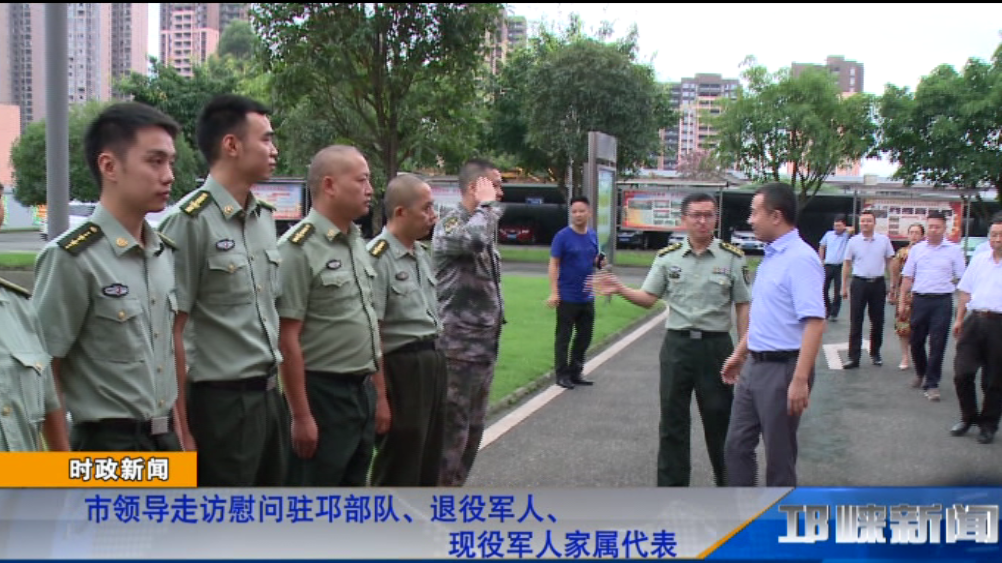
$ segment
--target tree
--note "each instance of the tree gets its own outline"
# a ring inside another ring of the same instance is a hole
[[[14,196],[17,201],[26,206],[41,205],[47,202],[46,134],[45,120],[39,120],[28,125],[13,147],[11,153],[16,185]],[[83,147],[83,139],[86,128],[108,104],[99,102],[91,102],[72,107],[69,115],[70,199],[82,201],[98,201],[100,194],[99,187],[95,181],[86,162]],[[177,159],[174,167],[175,179],[170,197],[175,201],[196,187],[197,175],[195,156],[182,134],[175,141]]]
[[[725,167],[741,169],[754,180],[762,182],[781,182],[788,165],[792,167],[790,179],[798,194],[798,202],[801,209],[814,197],[826,178],[840,166],[871,156],[876,143],[877,127],[873,119],[873,96],[866,94],[843,95],[829,71],[821,69],[810,69],[795,77],[786,68],[772,75],[749,56],[742,76],[748,85],[740,89],[736,99],[723,101],[721,115],[709,119],[718,132],[717,156]]]
[[[231,56],[241,59],[249,59],[254,53],[257,46],[258,40],[250,23],[240,20],[233,20],[226,27],[220,36],[217,48],[217,54],[221,57]]]
[[[1002,202],[1002,87],[1002,45],[990,63],[975,59],[970,59],[961,74],[948,65],[940,66],[921,80],[915,92],[889,85],[880,99],[881,135],[880,149],[900,164],[894,176],[910,185],[921,180],[938,187],[955,186],[965,189],[975,189],[990,185],[997,190],[997,198]],[[988,212],[980,205],[975,207],[982,216]],[[974,197],[981,202],[980,193]]]
[[[362,3],[304,4],[261,3],[252,8],[252,22],[260,37],[270,48],[261,52],[266,71],[274,74],[276,99],[283,107],[296,107],[305,102],[309,106],[301,110],[315,119],[315,126],[335,132],[314,150],[338,139],[356,146],[370,160],[370,167],[387,179],[395,176],[403,163],[418,166],[436,163],[439,157],[453,158],[475,144],[479,109],[479,74],[485,70],[486,39],[502,13],[502,4],[428,3],[366,4]],[[379,222],[377,205],[374,220]]]
[[[521,156],[525,167],[531,169],[545,168],[564,187],[567,182],[566,174],[569,165],[573,165],[573,189],[580,190],[583,164],[587,159],[587,135],[589,131],[599,131],[615,136],[618,141],[618,163],[621,173],[628,173],[648,164],[652,155],[658,151],[660,129],[670,125],[678,119],[671,107],[668,89],[655,80],[653,69],[648,65],[637,63],[637,34],[635,26],[622,41],[607,42],[612,30],[608,24],[601,26],[597,39],[584,35],[579,18],[572,16],[568,29],[560,36],[545,30],[527,51],[516,54],[502,70],[492,124],[492,133],[502,149]]]
[[[685,154],[681,157],[678,164],[677,171],[681,176],[686,179],[710,181],[711,180],[720,180],[724,172],[719,161],[711,150],[703,149],[696,149]]]

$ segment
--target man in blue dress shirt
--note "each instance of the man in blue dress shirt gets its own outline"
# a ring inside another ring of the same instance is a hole
[[[725,450],[728,484],[732,486],[755,486],[757,479],[757,462],[755,452],[760,435],[764,438],[766,457],[766,486],[796,486],[797,432],[801,415],[808,407],[810,390],[814,377],[814,365],[825,327],[826,311],[823,298],[824,269],[818,256],[810,246],[802,240],[796,227],[797,199],[791,187],[782,183],[770,183],[759,188],[752,201],[751,214],[748,220],[757,238],[767,243],[764,257],[757,271],[752,293],[749,330],[721,369],[724,382],[736,383]],[[744,365],[750,354],[751,362]]]
[[[842,301],[842,271],[845,251],[852,235],[847,228],[845,215],[840,214],[835,217],[833,224],[833,230],[828,231],[822,238],[819,244],[819,254],[824,264],[825,277],[824,282],[824,298],[827,316],[831,321],[835,321],[839,314]],[[829,289],[834,283],[834,295],[829,299]]]

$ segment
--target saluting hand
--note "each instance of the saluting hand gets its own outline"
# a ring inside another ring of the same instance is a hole
[[[311,413],[301,417],[294,417],[292,423],[291,429],[293,450],[301,459],[311,459],[315,454],[318,442],[318,428]]]

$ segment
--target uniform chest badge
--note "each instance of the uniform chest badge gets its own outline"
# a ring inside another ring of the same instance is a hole
[[[395,276],[396,280],[400,281],[404,281],[408,279],[409,278],[409,274],[404,271],[400,271],[402,272],[398,272]]]
[[[231,239],[223,239],[215,243],[216,248],[221,251],[229,251],[235,247],[235,242]]]
[[[332,260],[331,260],[326,264],[326,268],[330,270],[336,270],[341,268],[342,264],[340,260],[334,259]]]
[[[115,283],[102,288],[102,293],[108,297],[119,298],[127,296],[129,293],[129,287],[120,283]]]
[[[712,273],[715,274],[726,275],[730,276],[730,270],[729,268],[721,267],[716,267],[718,268],[714,268]]]
[[[668,275],[669,279],[678,279],[681,277],[682,269],[678,266],[671,266],[668,270]]]
[[[460,226],[460,219],[456,216],[452,216],[447,218],[443,224],[443,228],[446,233],[452,233],[456,228]]]

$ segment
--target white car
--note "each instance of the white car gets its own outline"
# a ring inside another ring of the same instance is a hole
[[[90,203],[75,201],[69,202],[68,217],[68,230],[74,229],[82,225],[91,215],[96,207],[97,203]],[[43,240],[48,240],[48,223],[46,218],[41,221],[40,230],[40,235]]]
[[[735,231],[731,237],[731,243],[746,252],[763,252],[766,244],[756,238],[753,232],[747,231]]]

